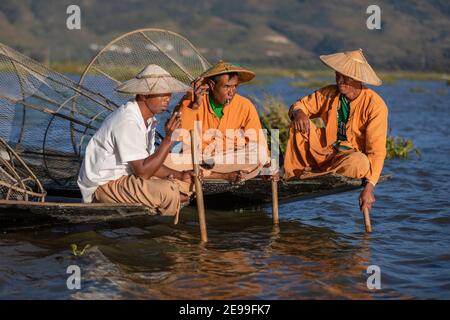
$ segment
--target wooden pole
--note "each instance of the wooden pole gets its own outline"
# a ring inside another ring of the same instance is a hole
[[[364,208],[363,211],[365,227],[366,232],[370,233],[372,232],[372,228],[371,223],[369,210],[368,208]]]
[[[275,225],[279,225],[279,220],[278,201],[278,182],[272,179],[271,183],[272,187],[272,210],[273,224]]]
[[[199,158],[197,146],[197,141],[195,131],[195,129],[191,130],[190,129],[191,143],[192,160],[195,176],[196,174],[195,181],[195,186],[197,206],[198,210],[199,220],[201,235],[201,242],[207,242],[208,240],[207,235],[207,231],[205,215],[204,201],[203,196],[202,185],[200,180],[198,176],[200,171],[199,168]]]

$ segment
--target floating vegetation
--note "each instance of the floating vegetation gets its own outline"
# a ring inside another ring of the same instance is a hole
[[[78,246],[75,244],[71,244],[71,246],[72,252],[74,256],[82,256],[87,252],[85,251],[91,247],[91,246],[92,245],[88,244],[81,250],[78,250]]]
[[[260,117],[263,124],[269,129],[279,129],[280,147],[283,153],[285,152],[287,143],[289,136],[290,120],[288,114],[288,109],[284,102],[279,98],[266,94],[261,101],[260,99],[254,98],[256,102],[260,107],[261,112]]]
[[[386,159],[399,158],[407,158],[412,152],[419,156],[421,155],[421,151],[414,147],[412,140],[401,137],[396,136],[396,137],[389,136],[387,139],[387,145],[386,143],[387,150],[387,154]]]
[[[247,83],[245,83],[245,86],[258,86],[260,87],[270,85],[274,80],[273,78],[265,77],[259,78],[259,77]]]
[[[303,77],[304,76],[302,71],[293,69],[287,69],[267,68],[255,68],[257,69],[252,69],[257,75],[258,76],[266,76],[273,77],[286,78],[290,78]]]
[[[290,86],[295,87],[305,88],[318,89],[320,88],[328,85],[331,84],[330,81],[325,81],[317,80],[311,79],[313,80],[301,81],[295,81],[290,83]]]
[[[398,72],[390,71],[380,71],[379,75],[383,82],[395,82],[399,80],[407,80],[426,81],[433,80],[442,81],[442,80],[446,81],[450,81],[450,74],[446,73],[426,72],[402,71],[396,71]]]
[[[84,71],[86,66],[82,63],[72,62],[64,62],[66,63],[60,62],[54,62],[56,63],[51,63],[49,67],[53,70],[54,70],[60,73],[68,74],[81,75]]]

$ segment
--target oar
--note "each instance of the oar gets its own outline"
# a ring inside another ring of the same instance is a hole
[[[271,183],[272,189],[272,210],[273,224],[275,225],[279,225],[279,220],[278,201],[278,182],[273,179],[272,179]]]
[[[200,228],[201,234],[201,242],[208,242],[207,235],[207,229],[206,224],[204,202],[203,196],[202,185],[199,176],[200,169],[199,168],[199,157],[197,147],[197,141],[195,131],[195,129],[191,130],[190,129],[191,143],[192,159],[195,176],[194,180],[195,184],[196,198],[198,211]]]
[[[371,223],[369,209],[366,207],[364,207],[363,211],[365,227],[366,232],[370,233],[372,232],[372,228]]]

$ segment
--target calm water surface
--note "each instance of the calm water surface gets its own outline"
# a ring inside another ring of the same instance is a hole
[[[55,299],[125,298],[150,299],[299,299],[348,298],[376,299],[385,298],[427,298],[450,299],[450,167],[448,163],[450,154],[450,124],[449,87],[445,82],[431,81],[427,82],[401,81],[377,89],[390,107],[389,122],[392,134],[412,138],[423,155],[405,160],[388,160],[383,174],[393,174],[395,178],[376,187],[376,204],[372,212],[373,233],[369,236],[363,232],[363,221],[357,207],[358,191],[299,201],[280,205],[280,229],[271,226],[270,207],[259,211],[229,212],[207,211],[209,244],[199,244],[199,231],[195,208],[187,208],[182,213],[180,224],[175,226],[166,218],[148,218],[117,223],[60,227],[0,234],[0,299]],[[263,87],[241,87],[241,93],[260,98],[265,91],[280,97],[288,104],[312,90],[289,87],[286,83],[294,80],[281,79],[267,84]],[[81,266],[82,290],[69,291],[66,286],[66,267],[74,264]],[[381,290],[369,290],[366,285],[367,269],[372,264],[381,268]],[[70,244],[91,246],[83,257],[73,256]]]

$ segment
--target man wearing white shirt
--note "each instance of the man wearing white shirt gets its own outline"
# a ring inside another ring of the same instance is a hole
[[[175,215],[179,213],[181,202],[189,201],[189,190],[192,183],[193,171],[179,172],[165,167],[163,163],[170,151],[172,145],[171,136],[174,130],[180,128],[180,120],[174,114],[165,125],[165,137],[155,151],[156,114],[166,111],[173,92],[186,92],[190,88],[172,77],[161,67],[154,65],[149,65],[134,78],[121,84],[116,90],[122,93],[136,95],[135,99],[125,104],[106,118],[87,146],[84,159],[80,171],[78,182],[84,202],[123,203],[141,203],[164,215]]]

